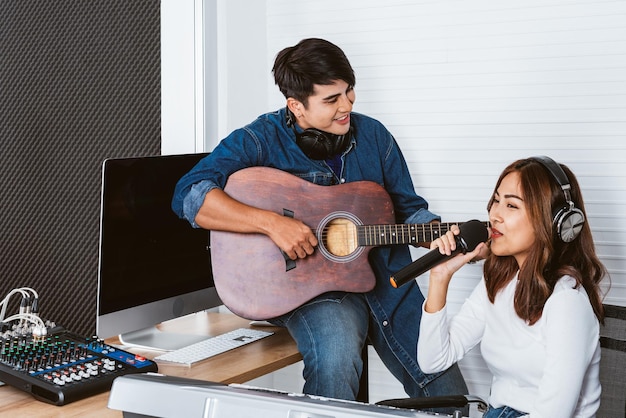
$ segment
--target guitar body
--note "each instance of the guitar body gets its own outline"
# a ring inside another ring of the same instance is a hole
[[[280,249],[264,234],[245,234],[211,230],[211,252],[213,273],[216,289],[224,304],[234,313],[244,318],[257,320],[272,318],[288,312],[321,294],[330,291],[367,292],[375,286],[375,278],[368,261],[369,247],[356,245],[354,225],[377,224],[390,224],[395,222],[393,205],[387,192],[375,182],[363,181],[331,186],[319,186],[282,171],[265,167],[252,167],[235,172],[229,178],[224,190],[233,198],[249,205],[299,219],[316,232],[319,243],[313,255],[293,261],[285,259]]]

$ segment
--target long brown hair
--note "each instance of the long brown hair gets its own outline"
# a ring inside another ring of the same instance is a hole
[[[484,265],[484,274],[489,299],[493,303],[498,291],[506,286],[519,270],[519,282],[516,288],[514,305],[517,315],[531,325],[537,322],[541,317],[545,303],[553,291],[557,281],[564,275],[572,276],[579,286],[583,285],[598,320],[603,323],[604,313],[599,283],[607,275],[607,271],[596,255],[594,242],[588,222],[585,222],[579,235],[570,243],[563,242],[556,233],[553,224],[553,213],[566,204],[563,190],[543,164],[532,158],[515,161],[504,169],[497,182],[487,207],[489,211],[494,201],[495,193],[505,176],[516,171],[520,178],[520,186],[536,238],[535,242],[522,266],[518,266],[514,256],[497,256],[492,253],[487,258]],[[577,208],[581,210],[586,217],[582,195],[577,179],[568,167],[560,164],[569,180],[571,188],[571,198]]]

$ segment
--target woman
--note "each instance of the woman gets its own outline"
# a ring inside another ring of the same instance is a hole
[[[424,304],[418,346],[418,361],[424,371],[430,373],[442,370],[462,358],[471,348],[480,342],[482,355],[493,375],[489,409],[483,417],[594,417],[600,403],[599,360],[599,323],[603,321],[603,308],[599,285],[606,271],[596,255],[591,231],[585,220],[583,201],[578,183],[570,170],[546,157],[535,157],[516,161],[502,172],[487,207],[491,226],[490,245],[480,243],[474,251],[454,257],[430,270],[428,296]],[[483,278],[456,316],[448,321],[446,309],[446,295],[453,273],[474,258],[485,258]],[[460,231],[454,226],[451,231],[430,245],[449,256],[456,246],[454,235]]]

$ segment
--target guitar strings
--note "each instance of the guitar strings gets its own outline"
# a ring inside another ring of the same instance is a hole
[[[363,225],[350,224],[356,228],[356,236],[360,242],[368,242],[368,237],[370,242],[377,242],[375,238],[386,239],[394,238],[398,239],[399,236],[410,236],[422,237],[424,241],[430,241],[439,236],[448,232],[453,224],[460,225],[464,222],[452,223],[446,223],[422,224],[385,224]],[[330,228],[338,229],[338,225],[326,225],[322,230],[320,237],[324,240],[328,237]],[[490,226],[489,222],[484,222],[487,227]],[[313,233],[317,235],[318,230],[313,230]],[[425,239],[427,234],[429,239]]]

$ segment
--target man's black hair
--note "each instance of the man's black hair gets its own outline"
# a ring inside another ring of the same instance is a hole
[[[296,46],[286,48],[278,53],[272,70],[276,84],[286,98],[292,97],[301,102],[306,106],[308,97],[314,93],[314,85],[328,85],[338,80],[344,81],[351,86],[355,86],[355,77],[354,72],[347,58],[342,50],[331,42],[316,38],[302,39]]]

